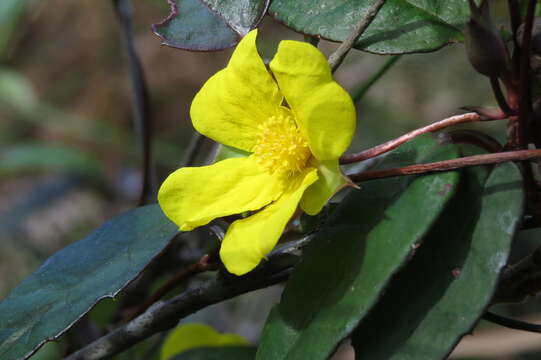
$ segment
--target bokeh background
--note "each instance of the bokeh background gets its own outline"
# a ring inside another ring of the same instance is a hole
[[[125,210],[136,206],[141,185],[140,174],[141,155],[138,137],[134,128],[128,67],[121,41],[120,29],[110,1],[62,1],[0,0],[0,298],[57,250],[82,237],[98,225]],[[458,113],[467,105],[495,105],[487,80],[469,67],[462,44],[455,44],[434,53],[403,56],[378,84],[374,86],[358,104],[358,132],[351,149],[361,149],[387,140],[413,129]],[[192,53],[162,46],[149,27],[169,14],[166,0],[134,0],[135,42],[146,73],[152,104],[153,151],[157,184],[182,163],[193,134],[189,113],[191,99],[208,77],[225,66],[232,50],[210,53]],[[190,321],[204,321],[223,331],[240,333],[253,343],[257,343],[259,332],[270,306],[279,299],[280,287],[275,287],[210,308],[195,315]],[[512,331],[481,324],[480,329],[462,345],[455,356],[473,359],[539,359],[541,346],[538,335]],[[350,92],[359,87],[386,61],[386,57],[353,51],[336,74],[337,80]],[[264,18],[260,42],[262,53],[270,57],[279,40],[303,38],[270,18]],[[101,303],[89,318],[103,331],[122,300]],[[525,306],[502,307],[499,312],[541,320],[539,301]],[[151,359],[152,349],[160,342],[159,336],[118,359]],[[204,250],[198,243],[205,235],[194,233],[181,246],[183,253],[197,259]],[[55,359],[66,349],[63,344],[49,346],[36,355],[36,359]],[[517,254],[523,254],[534,245],[536,234],[526,234]],[[502,124],[482,124],[476,126],[498,137],[502,134]],[[322,40],[320,47],[328,55],[337,45]],[[336,357],[346,359],[352,352],[345,346]]]

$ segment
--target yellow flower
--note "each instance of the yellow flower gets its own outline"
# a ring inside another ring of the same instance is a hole
[[[168,334],[163,343],[161,350],[161,360],[168,360],[173,359],[178,355],[187,351],[192,350],[197,348],[212,347],[241,346],[248,346],[248,342],[244,338],[239,335],[231,333],[220,334],[213,328],[207,325],[196,323],[186,323],[178,326]]]
[[[208,166],[181,168],[170,175],[161,186],[158,199],[164,213],[185,232],[208,223],[216,218],[251,211],[255,213],[230,225],[221,246],[220,257],[229,272],[240,275],[250,272],[273,248],[299,205],[307,214],[316,215],[333,194],[347,183],[339,168],[338,159],[350,144],[355,128],[355,109],[348,93],[333,80],[328,63],[320,51],[308,43],[293,41],[281,41],[275,56],[267,69],[256,48],[257,31],[253,30],[241,40],[226,67],[208,80],[193,100],[190,113],[194,127],[199,132],[218,142],[251,153],[245,157],[227,159]]]

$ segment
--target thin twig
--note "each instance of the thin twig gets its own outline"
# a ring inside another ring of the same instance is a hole
[[[531,116],[533,112],[533,108],[531,98],[530,81],[530,63],[531,43],[536,4],[537,4],[537,0],[529,0],[522,39],[517,39],[520,43],[520,58],[519,77],[520,101],[517,134],[517,144],[519,148],[523,149],[527,148],[527,143],[526,134],[531,123]]]
[[[508,5],[511,23],[511,28],[513,35],[514,40],[516,40],[516,34],[521,22],[521,18],[520,13],[518,2],[517,0],[508,0]],[[515,41],[515,45],[516,47],[516,43]]]
[[[449,139],[448,143],[459,144],[467,144],[475,146],[483,149],[490,153],[494,153],[501,152],[504,150],[502,145],[495,139],[489,135],[483,132],[475,130],[469,129],[456,129],[444,133],[444,137]]]
[[[151,296],[131,317],[132,319],[138,316],[147,310],[151,306],[165,296],[169,292],[177,287],[183,282],[189,278],[197,274],[208,271],[213,271],[218,269],[219,263],[209,262],[210,256],[205,254],[199,261],[183,269],[170,279]]]
[[[195,130],[189,144],[184,157],[182,166],[192,166],[194,165],[198,155],[203,146],[205,142],[205,137],[201,134]]]
[[[157,333],[174,327],[180,319],[208,306],[232,298],[236,296],[279,283],[287,279],[292,271],[292,267],[297,263],[301,255],[303,247],[310,241],[311,237],[306,237],[298,241],[285,244],[274,251],[268,256],[268,260],[247,275],[241,277],[231,276],[222,276],[208,282],[199,288],[188,290],[177,296],[165,302],[156,303],[143,314],[66,358],[64,360],[93,360],[108,359]]]
[[[485,120],[482,116],[474,112],[464,114],[451,117],[412,131],[397,138],[358,153],[343,155],[340,159],[340,164],[345,164],[362,161],[367,159],[372,158],[392,150],[420,135],[430,132],[434,132],[450,126],[465,123]]]
[[[504,152],[499,153],[478,155],[449,160],[423,164],[411,165],[398,168],[385,169],[361,172],[347,175],[351,180],[357,182],[389,177],[402,176],[416,174],[422,174],[446,171],[471,166],[493,164],[511,161],[522,161],[537,158],[541,158],[541,149],[534,150],[524,150]]]
[[[132,18],[132,10],[130,0],[113,0],[114,8],[121,26],[124,45],[128,57],[132,87],[132,96],[135,127],[139,134],[142,154],[142,183],[139,201],[139,205],[143,205],[148,203],[153,200],[154,188],[154,171],[151,152],[152,144],[152,132],[150,116],[150,101],[142,65],[140,61],[134,44]]]
[[[520,60],[520,54],[521,50],[519,45],[518,34],[518,30],[522,21],[519,7],[518,0],[507,0],[511,25],[512,40],[513,46],[513,51],[511,59],[512,61],[512,72],[513,76],[510,78],[502,78],[507,88],[508,98],[508,102],[514,110],[518,109],[518,103],[516,102],[518,98],[517,79],[518,81],[516,74],[519,74]]]
[[[316,47],[318,47],[320,40],[320,38],[319,37],[305,34],[304,37],[304,41],[309,43]]]
[[[376,82],[392,68],[395,64],[403,55],[396,55],[389,58],[381,67],[378,71],[374,74],[364,83],[360,87],[353,91],[352,98],[355,103],[364,97],[364,96]]]
[[[212,141],[214,142],[211,142],[210,148],[208,151],[208,156],[207,154],[205,161],[204,159],[204,164],[207,165],[211,164],[215,162],[218,155],[222,146],[220,143],[216,142]]]
[[[531,123],[531,116],[533,111],[532,102],[530,91],[530,52],[533,26],[535,15],[535,8],[537,4],[537,0],[529,0],[526,15],[526,20],[524,24],[524,30],[522,33],[522,39],[518,39],[520,43],[519,85],[520,103],[519,107],[517,135],[517,144],[520,149],[527,149],[527,142],[526,135],[528,132],[528,128]]]
[[[488,311],[482,316],[484,320],[506,327],[517,330],[532,332],[537,333],[541,333],[541,325],[529,323],[523,321],[505,317]]]
[[[508,103],[503,93],[501,88],[500,83],[497,77],[490,77],[490,81],[492,89],[498,104],[499,105],[501,110],[507,115],[509,115],[513,114],[513,112]]]
[[[232,298],[239,295],[276,284],[286,280],[291,272],[291,267],[280,272],[269,274],[264,277],[254,278],[249,281],[240,278],[227,282],[218,280],[196,289],[188,291],[166,302],[156,304],[138,317],[68,357],[64,360],[94,360],[107,359],[123,351],[157,333],[173,328],[180,319],[213,304]]]
[[[332,72],[334,72],[342,62],[345,57],[354,45],[356,41],[364,32],[376,17],[379,11],[384,4],[386,0],[376,0],[374,4],[369,8],[366,14],[354,28],[352,32],[336,50],[335,52],[330,55],[328,61],[331,68]]]
[[[522,302],[531,296],[534,296],[541,291],[541,246],[532,253],[522,259],[515,264],[508,266],[502,274],[496,293],[491,304],[510,303],[518,303]]]

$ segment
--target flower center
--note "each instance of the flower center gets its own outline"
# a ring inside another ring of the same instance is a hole
[[[306,141],[296,125],[294,119],[290,116],[280,114],[270,118],[259,126],[259,132],[257,136],[257,142],[254,148],[254,154],[258,163],[271,173],[278,173],[281,175],[291,175],[302,170],[305,166],[311,154]]]

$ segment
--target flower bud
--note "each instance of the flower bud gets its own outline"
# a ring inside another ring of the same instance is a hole
[[[477,72],[490,77],[500,77],[508,71],[509,67],[509,56],[505,45],[497,29],[492,22],[490,16],[490,12],[487,0],[483,0],[478,7],[473,0],[469,0],[471,15],[470,21],[467,23],[465,31],[465,42],[467,54],[470,62]]]

